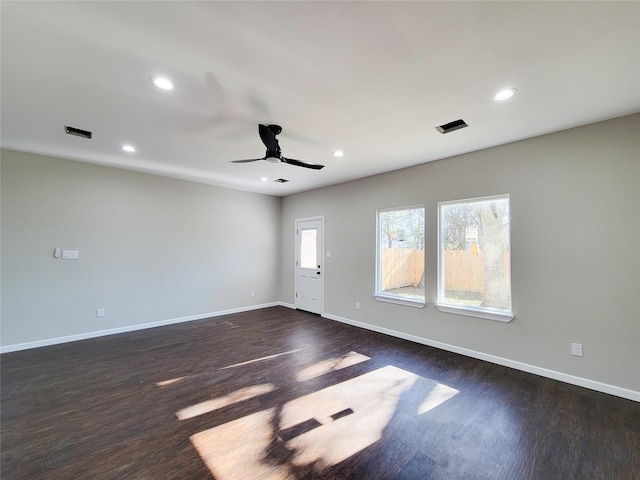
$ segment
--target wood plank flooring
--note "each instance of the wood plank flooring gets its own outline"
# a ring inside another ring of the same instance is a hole
[[[303,479],[479,479],[535,480],[574,479],[640,479],[640,403],[630,401],[342,324],[299,311],[276,307],[250,312],[1,355],[1,479],[73,479],[202,480]]]

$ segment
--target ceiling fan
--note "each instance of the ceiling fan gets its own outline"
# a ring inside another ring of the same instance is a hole
[[[281,133],[282,129],[280,125],[266,125],[260,124],[258,129],[260,138],[267,149],[264,157],[255,159],[237,160],[230,162],[233,163],[246,163],[264,160],[274,163],[283,163],[318,170],[323,168],[325,166],[320,164],[293,159],[283,157],[276,136]]]

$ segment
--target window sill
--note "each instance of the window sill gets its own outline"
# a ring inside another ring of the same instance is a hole
[[[437,309],[442,312],[475,317],[479,318],[507,323],[513,320],[514,316],[512,313],[506,313],[494,311],[490,311],[468,307],[454,306],[450,305],[436,304]]]
[[[378,301],[408,306],[416,308],[424,308],[426,305],[426,301],[422,300],[405,298],[394,296],[384,295],[378,294],[374,294],[374,298]]]

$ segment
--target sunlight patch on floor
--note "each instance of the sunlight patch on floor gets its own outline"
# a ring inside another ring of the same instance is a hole
[[[178,382],[182,380],[187,377],[178,377],[173,379],[157,382],[156,385],[159,386],[166,386],[171,385]]]
[[[263,461],[265,454],[269,449],[273,439],[273,432],[270,424],[276,408],[271,408],[241,418],[220,426],[200,432],[190,437],[192,443],[213,475],[218,480],[235,480],[270,479],[277,480],[290,478],[287,466],[280,464],[268,464]]]
[[[217,370],[224,370],[238,367],[272,359],[302,351],[305,348],[300,348],[294,350],[288,351],[250,360],[243,362],[218,368]],[[203,377],[204,373],[199,375],[191,376],[184,376],[162,381],[156,382],[156,385],[162,387],[172,385],[188,378],[196,378]]]
[[[418,409],[417,415],[421,415],[429,411],[448,400],[460,392],[459,391],[443,384],[437,383],[431,390]]]
[[[377,370],[299,398],[284,405],[280,420],[280,429],[286,429],[311,417],[315,419],[323,425],[291,440],[286,445],[296,451],[291,461],[295,465],[307,465],[315,463],[322,468],[336,464],[374,443],[380,439],[382,432],[394,413],[400,396],[406,391],[410,389],[419,377],[407,371],[391,366],[387,366]],[[333,422],[332,415],[351,407],[354,413]]]
[[[417,416],[427,412],[454,396],[459,391],[393,366],[387,366],[346,381],[259,412],[242,417],[192,435],[190,440],[217,480],[285,479],[294,478],[294,470],[307,467],[319,471],[337,464],[377,442],[383,437],[385,428],[393,421],[397,412],[405,415],[401,422],[406,421],[406,413],[412,413]]]
[[[287,355],[301,351],[303,348],[293,350],[289,351],[271,355],[235,364],[219,368],[222,370],[233,368],[250,364],[263,361],[273,359],[282,356]]]
[[[184,420],[208,413],[251,398],[271,392],[276,389],[272,384],[268,383],[242,388],[228,395],[205,401],[179,410],[176,414],[179,420]]]
[[[346,355],[322,361],[300,371],[296,376],[296,381],[304,381],[324,375],[328,373],[346,368],[371,359],[370,357],[351,351]]]

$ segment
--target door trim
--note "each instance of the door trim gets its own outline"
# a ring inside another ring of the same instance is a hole
[[[297,298],[296,294],[298,290],[298,282],[297,267],[296,263],[298,258],[298,245],[297,234],[299,223],[310,221],[320,221],[322,230],[320,238],[319,257],[321,267],[320,284],[320,316],[324,315],[324,279],[326,274],[325,257],[325,215],[321,215],[317,216],[298,218],[294,219],[294,227],[293,231],[294,241],[294,280],[293,305],[296,310],[297,308]]]

